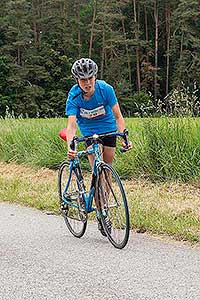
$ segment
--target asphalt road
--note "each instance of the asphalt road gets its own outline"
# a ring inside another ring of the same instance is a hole
[[[200,248],[193,248],[187,245],[171,241],[165,241],[142,234],[131,234],[128,246],[122,250],[115,249],[97,230],[97,224],[89,224],[85,235],[80,239],[73,237],[67,229],[61,216],[49,215],[40,211],[4,203],[0,203],[0,299],[5,300],[20,299],[65,299],[69,300],[80,299],[87,300],[102,299],[159,300],[184,300],[188,299],[195,300],[200,300]]]

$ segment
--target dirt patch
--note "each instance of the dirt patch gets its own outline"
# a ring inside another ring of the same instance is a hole
[[[194,214],[200,216],[200,188],[195,185],[186,183],[175,182],[159,183],[153,183],[147,180],[142,180],[133,180],[124,182],[125,189],[128,197],[132,198],[134,197],[140,199],[141,204],[150,207],[156,207],[160,211],[164,212],[169,211],[172,213],[179,213],[187,211],[188,212],[190,211]]]
[[[175,182],[163,183],[153,183],[147,180],[141,179],[137,180],[133,179],[123,181],[124,187],[126,191],[127,197],[131,207],[132,199],[137,200],[140,206],[150,207],[154,207],[164,212],[169,211],[172,213],[177,214],[185,212],[190,212],[196,216],[200,216],[200,188],[197,184],[179,183]],[[36,183],[38,184],[43,182],[47,184],[52,183],[55,187],[57,180],[57,171],[50,170],[46,168],[37,169],[14,163],[8,163],[0,162],[0,176],[8,179],[12,179],[13,177],[17,177],[25,179],[29,181],[33,184]],[[90,181],[91,177],[89,173],[84,173],[85,184],[89,189]]]
[[[46,168],[36,169],[23,165],[19,165],[15,163],[8,163],[0,162],[0,176],[3,176],[9,178],[16,176],[19,176],[23,178],[24,179],[30,179],[34,181],[49,181],[56,180],[57,178],[57,172],[50,170]]]

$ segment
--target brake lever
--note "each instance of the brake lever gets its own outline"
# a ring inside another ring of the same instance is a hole
[[[123,134],[124,134],[123,137],[125,143],[128,148],[129,143],[128,138],[128,130],[126,129],[124,129]],[[127,151],[128,150],[124,148],[120,148],[120,152],[123,153]]]
[[[71,150],[76,151],[77,150],[78,142],[78,137],[76,136],[74,136],[70,143],[70,146]]]

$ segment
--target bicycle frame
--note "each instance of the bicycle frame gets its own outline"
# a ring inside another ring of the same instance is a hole
[[[82,151],[78,151],[78,157],[70,161],[70,165],[69,166],[70,172],[69,176],[68,181],[65,188],[64,193],[65,196],[65,194],[69,186],[71,180],[72,172],[74,171],[76,175],[79,192],[83,198],[85,202],[85,206],[87,213],[89,213],[97,210],[92,206],[94,194],[95,194],[95,190],[94,181],[97,175],[98,165],[102,162],[99,142],[97,142],[98,135],[94,135],[93,138],[97,137],[95,142],[92,143],[92,148]],[[92,177],[90,189],[88,193],[86,191],[82,174],[80,166],[79,158],[84,155],[92,155],[90,154],[94,154],[94,160],[92,170]],[[78,209],[78,205],[67,200],[68,199],[64,196],[64,202],[69,206],[73,206],[73,207]],[[110,133],[107,135],[112,136],[117,136],[124,137],[126,133],[119,133],[114,132],[116,133]],[[76,138],[77,143],[79,142],[83,142],[86,138]]]
[[[70,161],[70,165],[69,166],[70,172],[69,176],[68,181],[65,188],[64,193],[65,194],[69,186],[71,180],[72,172],[74,171],[77,177],[77,182],[79,189],[80,194],[82,195],[85,202],[86,209],[87,213],[89,213],[96,210],[92,205],[94,195],[95,191],[95,188],[92,183],[93,179],[97,176],[97,165],[102,161],[101,158],[100,147],[98,143],[94,144],[92,144],[92,148],[85,151],[79,151],[78,153],[78,157]],[[88,193],[86,191],[82,174],[80,167],[79,160],[79,158],[86,154],[94,154],[94,160],[92,172],[92,177],[90,189]],[[68,205],[78,209],[78,205],[71,202],[67,200],[64,195],[64,202]]]

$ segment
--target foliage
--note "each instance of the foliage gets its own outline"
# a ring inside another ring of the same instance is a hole
[[[1,2],[0,21],[0,115],[4,117],[8,106],[9,112],[14,112],[15,116],[44,117],[64,116],[66,95],[74,82],[70,74],[70,69],[73,62],[77,58],[91,55],[99,66],[99,76],[114,86],[124,113],[128,115],[140,114],[139,115],[153,114],[149,106],[149,93],[154,96],[153,102],[154,112],[158,111],[158,98],[162,102],[164,110],[167,105],[164,99],[169,92],[175,96],[181,87],[181,82],[191,89],[195,82],[199,83],[200,51],[200,35],[199,0],[194,0],[189,2],[185,0],[155,1],[144,0],[140,1],[120,1],[114,0],[110,1],[82,0],[77,1],[67,0],[27,0],[21,0],[15,1],[10,0]],[[155,24],[155,16],[158,12],[158,48],[156,51],[155,42],[156,29]],[[143,104],[148,103],[144,113]],[[199,98],[199,92],[195,95]],[[169,89],[165,88],[168,83]],[[140,80],[140,87],[137,81]],[[156,68],[156,59],[158,63]]]
[[[200,19],[199,0],[194,0],[189,2],[185,0],[180,0],[175,10],[173,11],[172,18],[174,26],[174,33],[172,41],[173,46],[172,50],[173,56],[173,60],[175,57],[174,65],[175,71],[173,75],[173,86],[179,86],[182,80],[187,86],[193,85],[194,81],[199,82],[200,78],[199,74],[200,60],[199,50],[200,44],[200,25],[199,21]],[[178,51],[179,55],[178,57],[174,55],[174,51]]]
[[[143,117],[150,115],[153,113],[153,104],[152,97],[149,93],[149,95],[143,92],[139,92],[134,95],[132,100],[134,107],[133,105],[134,110],[132,114],[133,115]]]
[[[132,97],[129,97],[123,98],[123,102],[121,99],[121,107],[124,114],[125,115],[130,117],[131,116],[142,117],[149,116],[153,114],[154,108],[153,104],[152,97],[149,93],[149,95],[144,92],[137,92],[139,93],[135,93]]]
[[[166,96],[165,101],[166,102],[167,114],[170,116],[199,116],[200,114],[200,103],[198,97],[198,93],[199,91],[195,82],[193,88],[186,87],[184,83],[182,82],[181,86],[177,89],[173,90],[170,94]]]

